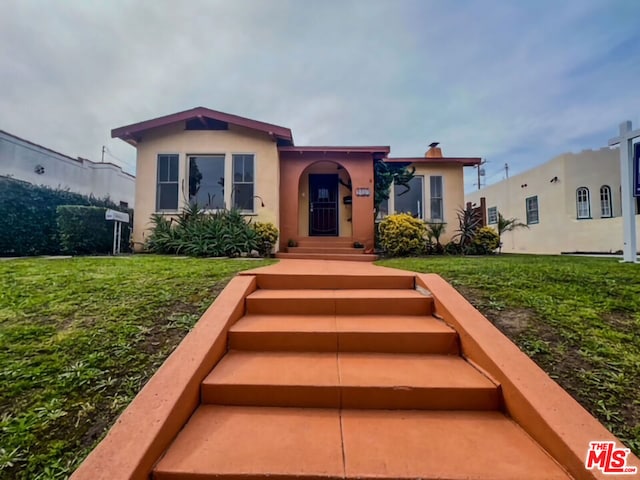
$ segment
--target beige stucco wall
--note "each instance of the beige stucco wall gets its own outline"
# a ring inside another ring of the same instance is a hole
[[[558,254],[564,252],[614,252],[623,249],[620,186],[619,151],[604,148],[596,151],[589,150],[574,154],[563,154],[538,167],[467,195],[465,200],[480,204],[480,197],[485,197],[487,209],[495,206],[506,218],[517,218],[526,224],[525,198],[538,195],[539,223],[528,228],[506,233],[503,239],[503,252]],[[577,219],[576,204],[576,190],[580,187],[588,187],[590,194],[591,219]],[[611,187],[613,218],[602,218],[600,204],[600,188],[603,184]],[[558,177],[558,181],[550,182],[554,177]],[[639,222],[636,215],[636,229]]]
[[[430,196],[431,198],[429,177],[434,176],[443,176],[443,219],[446,224],[446,229],[444,234],[441,238],[441,243],[446,243],[450,241],[458,227],[457,210],[464,207],[464,188],[463,167],[460,165],[449,165],[445,164],[437,165],[428,165],[417,163],[412,165],[415,169],[415,176],[421,176],[424,178],[423,183],[423,218],[426,222],[430,220],[429,216],[431,209]],[[389,206],[390,212],[394,212],[394,190],[392,187]]]
[[[259,221],[272,222],[279,227],[279,162],[276,144],[267,134],[244,128],[230,125],[229,130],[213,131],[185,131],[183,122],[155,129],[144,136],[137,146],[136,204],[133,237],[138,251],[146,239],[150,227],[149,220],[156,207],[157,154],[179,154],[179,202],[181,207],[188,205],[188,156],[194,154],[225,154],[225,183],[230,186],[232,175],[231,154],[254,154],[254,193],[262,198],[265,205],[263,208],[258,199],[254,199],[254,220]],[[231,205],[231,188],[225,188],[225,198],[227,206]]]
[[[345,169],[337,169],[338,165],[334,162],[316,162],[303,172],[300,179],[299,192],[298,234],[302,237],[309,236],[309,174],[339,174],[339,178],[345,183],[349,183],[349,175]],[[339,237],[352,237],[352,209],[351,205],[345,205],[342,198],[353,194],[346,186],[340,184],[338,194]]]

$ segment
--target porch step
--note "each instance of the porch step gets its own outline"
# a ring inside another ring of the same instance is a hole
[[[334,254],[322,253],[294,253],[278,252],[276,254],[276,258],[283,259],[315,260],[332,260],[351,261],[372,262],[378,259],[378,255],[361,253],[351,254]]]
[[[316,246],[312,246],[310,247],[288,247],[287,253],[304,254],[309,254],[307,253],[316,254],[364,254],[364,248],[357,249],[352,247],[338,247]]]
[[[357,267],[362,264],[354,264],[349,273],[340,275],[329,272],[317,272],[293,276],[285,274],[260,274],[256,276],[259,289],[356,289],[414,289],[415,277],[399,274],[362,275],[357,273]]]
[[[282,315],[293,314],[316,315],[364,315],[368,314],[385,315],[432,315],[433,299],[414,290],[390,289],[369,290],[363,289],[326,290],[300,290],[292,289],[290,290],[257,290],[249,295],[246,299],[247,314],[278,314]]]
[[[406,409],[489,410],[499,409],[499,388],[459,356],[447,355],[379,354],[375,353],[273,352],[229,351],[202,383],[201,391],[202,402],[215,404],[290,407]]]
[[[231,327],[229,334],[229,348],[233,350],[323,352],[368,352],[391,353],[458,354],[457,333],[443,322],[431,316],[390,316],[368,315],[355,316],[295,315],[249,315],[244,317]]]
[[[300,478],[334,480],[347,478],[392,479],[455,479],[530,480],[534,479],[567,480],[568,476],[521,428],[500,412],[391,411],[246,407],[201,405],[194,414],[154,469],[154,480],[178,480]]]
[[[349,237],[303,237],[296,240],[299,247],[319,247],[342,248],[353,248],[355,240]]]

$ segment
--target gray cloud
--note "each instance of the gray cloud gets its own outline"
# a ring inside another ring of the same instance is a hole
[[[68,154],[98,159],[103,144],[130,169],[136,156],[133,148],[108,136],[112,128],[200,105],[291,127],[298,144],[390,144],[394,155],[421,155],[431,140],[441,141],[445,154],[489,157],[488,173],[494,173],[508,161],[515,173],[564,151],[603,146],[623,119],[639,120],[640,97],[628,90],[640,75],[639,44],[636,25],[640,4],[626,1],[516,2],[488,1],[309,1],[265,0],[210,1],[55,1],[5,0],[0,18],[0,128]]]

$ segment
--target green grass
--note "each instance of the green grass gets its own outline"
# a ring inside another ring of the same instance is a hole
[[[99,440],[110,425],[184,336],[226,283],[236,272],[270,263],[262,261],[190,259],[153,256],[132,256],[117,258],[32,259],[0,261],[0,426],[0,479],[34,480],[66,478]]]
[[[437,273],[453,284],[483,313],[609,429],[630,447],[636,454],[640,454],[640,267],[611,259],[576,257],[517,255],[503,255],[487,257],[435,257],[380,260],[379,265],[421,272]]]

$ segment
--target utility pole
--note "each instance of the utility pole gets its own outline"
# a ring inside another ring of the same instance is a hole
[[[506,179],[509,179],[509,167],[508,163],[505,163],[505,169]]]
[[[102,146],[102,152],[101,163],[104,163],[104,157],[106,149],[106,146]]]
[[[480,163],[480,164],[477,165],[477,182],[478,190],[482,189],[481,188],[481,178],[484,174],[484,170],[482,167],[485,163],[486,165],[486,160],[482,159]]]

